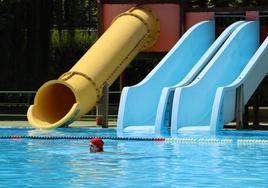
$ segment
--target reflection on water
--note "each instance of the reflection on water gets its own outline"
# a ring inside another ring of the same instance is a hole
[[[105,140],[105,152],[101,153],[89,153],[88,140],[47,140],[13,139],[2,139],[0,142],[0,177],[1,185],[7,185],[29,187],[130,187],[226,187],[231,185],[233,187],[266,187],[268,179],[266,174],[268,170],[268,157],[267,143],[245,143],[233,142],[229,143],[217,142],[210,143],[206,142],[181,142],[125,141]],[[101,130],[77,129],[60,129],[47,131],[23,129],[10,129],[5,131],[1,130],[1,134],[20,135],[49,135],[53,133],[53,135],[99,135],[101,134],[115,136],[115,130]],[[233,134],[221,135],[221,138],[234,138]],[[246,138],[246,137],[240,134],[239,138]]]

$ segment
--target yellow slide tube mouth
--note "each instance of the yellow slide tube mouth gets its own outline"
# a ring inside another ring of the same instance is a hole
[[[42,85],[36,94],[34,104],[30,106],[27,113],[28,121],[33,127],[47,129],[66,126],[85,114],[95,106],[102,94],[103,87],[111,85],[121,73],[140,51],[153,45],[156,41],[158,37],[160,28],[159,21],[150,9],[139,7],[134,7],[128,11],[119,15],[113,23],[84,55],[69,71],[65,73],[57,80],[51,80]]]
[[[76,95],[69,84],[63,81],[59,80],[52,80],[47,82],[42,86],[40,88],[37,92],[35,98],[34,104],[29,107],[27,114],[28,120],[30,124],[37,128],[42,128],[46,129],[55,128],[60,126],[64,126],[64,124],[69,124],[73,122],[76,118],[79,113],[79,105],[76,99],[77,99]]]

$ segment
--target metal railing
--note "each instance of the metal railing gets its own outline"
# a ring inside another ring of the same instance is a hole
[[[34,98],[36,91],[0,91],[0,119],[5,120],[22,119],[26,119],[28,107],[32,104],[33,104]],[[117,118],[120,96],[121,92],[119,91],[109,91],[109,102],[110,100],[108,114],[109,118]],[[85,115],[81,118],[85,120],[95,118],[97,113],[97,112],[95,107]]]

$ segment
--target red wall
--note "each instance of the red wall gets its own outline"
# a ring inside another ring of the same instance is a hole
[[[180,4],[164,3],[162,4],[147,4],[142,6],[152,9],[155,15],[159,18],[160,22],[160,34],[159,38],[153,47],[148,49],[144,51],[151,52],[168,52],[174,45],[180,37],[180,29],[181,24],[180,15]],[[131,8],[135,6],[135,4],[103,4],[103,13],[102,17],[103,29],[103,33],[109,27],[115,17],[119,14],[126,11]],[[213,20],[215,16],[214,12],[186,12],[185,17],[185,24],[184,31],[185,31],[195,24],[201,21],[208,20]],[[246,11],[246,20],[250,21],[251,20],[259,20],[259,11]],[[262,42],[267,36],[268,34],[268,26],[263,24],[260,28],[260,37]]]
[[[246,20],[249,21],[259,20],[259,12],[257,11],[246,11]]]
[[[185,23],[185,27],[186,31],[188,29],[195,24],[202,21],[209,20],[213,20],[214,18],[214,12],[187,12],[186,14]]]
[[[142,6],[147,7],[151,9],[155,15],[159,18],[160,22],[160,33],[158,41],[155,44],[152,48],[145,50],[148,52],[166,52],[170,50],[178,40],[180,36],[180,21],[179,17],[180,13],[180,6],[177,4],[147,4]],[[103,24],[103,32],[109,27],[113,19],[119,14],[126,11],[130,8],[136,5],[134,4],[103,4],[103,14],[102,18]]]

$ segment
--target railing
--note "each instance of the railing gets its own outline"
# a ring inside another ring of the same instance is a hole
[[[33,104],[34,98],[36,91],[0,91],[0,120],[7,120],[26,119],[28,107],[32,104]],[[109,91],[109,104],[108,117],[111,118],[117,118],[118,109],[121,91]],[[97,111],[96,113],[96,108],[93,108],[93,109],[81,118],[85,120],[89,119],[93,119],[96,117]]]

